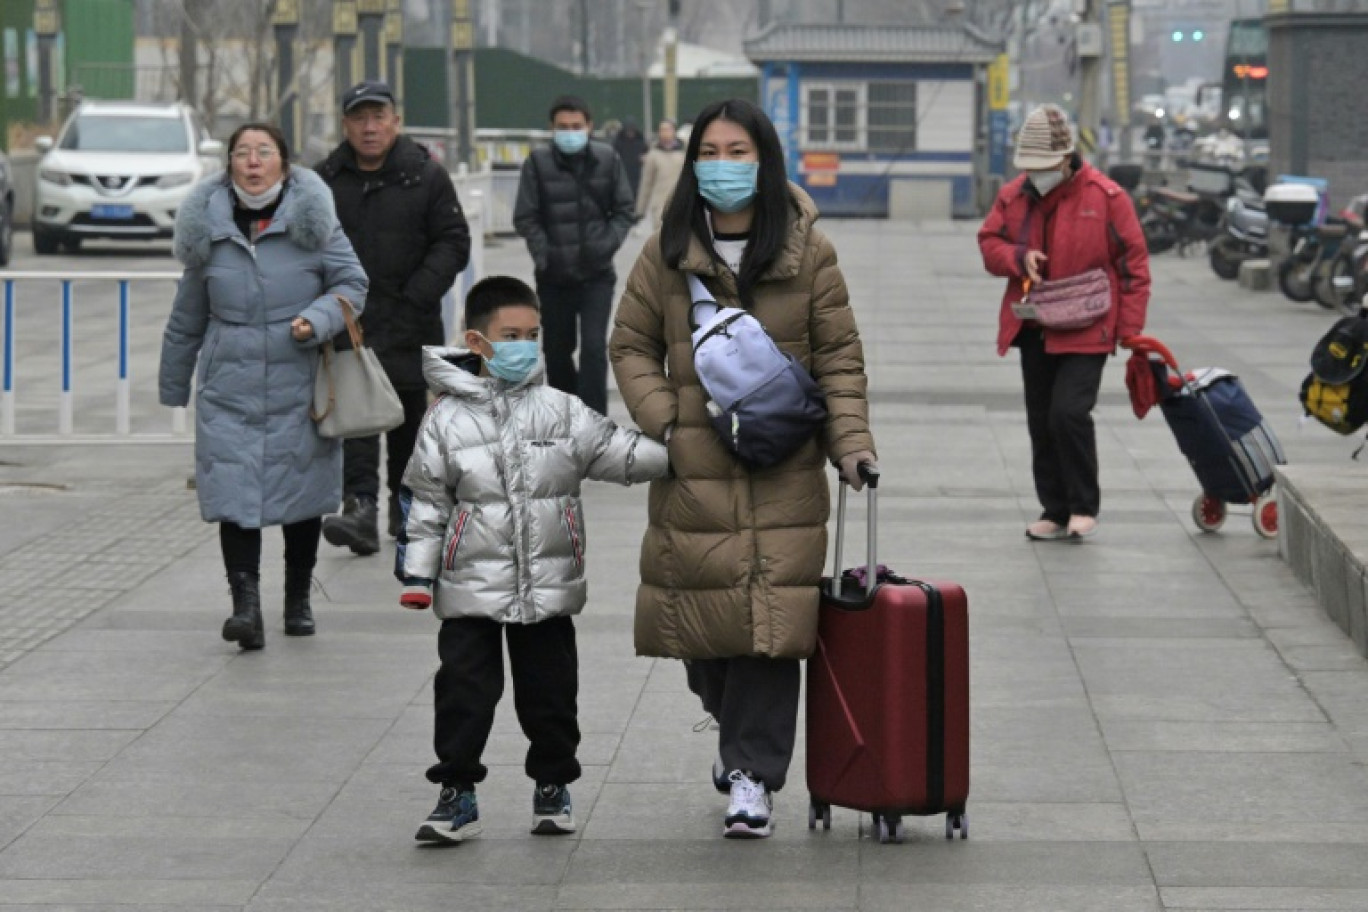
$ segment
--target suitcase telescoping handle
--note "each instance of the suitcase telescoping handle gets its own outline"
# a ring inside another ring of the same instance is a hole
[[[866,596],[871,595],[877,583],[877,491],[880,474],[879,469],[870,463],[859,463],[858,470],[868,492],[867,533],[868,563],[865,584]],[[841,592],[842,562],[844,543],[848,484],[843,478],[839,484],[837,520],[832,588],[835,593]]]

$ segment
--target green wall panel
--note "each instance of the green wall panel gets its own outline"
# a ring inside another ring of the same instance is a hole
[[[29,36],[33,23],[33,0],[0,0],[0,147],[9,152],[9,125],[31,123],[37,115],[37,81],[30,78],[28,59]]]
[[[135,77],[134,68],[134,0],[64,0],[62,14],[68,86],[80,85],[84,98],[129,99],[134,97]]]
[[[641,80],[637,78],[587,78],[503,48],[486,48],[475,51],[476,115],[479,128],[498,129],[533,129],[546,127],[551,101],[559,94],[577,94],[587,102],[598,124],[630,118],[640,123],[643,117]],[[404,51],[405,121],[412,126],[446,127],[449,119],[444,63],[445,50],[409,47]],[[716,100],[737,96],[758,102],[758,78],[709,78],[679,80],[680,120],[690,121],[699,109]],[[652,112],[656,119],[663,114],[663,81],[652,81]]]

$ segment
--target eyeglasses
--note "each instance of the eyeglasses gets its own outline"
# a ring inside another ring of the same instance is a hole
[[[278,156],[279,152],[274,147],[268,146],[262,146],[254,148],[240,148],[233,151],[231,155],[232,159],[236,161],[246,161],[254,155],[261,161],[267,161]]]

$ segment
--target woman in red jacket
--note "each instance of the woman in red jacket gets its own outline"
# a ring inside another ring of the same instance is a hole
[[[1147,248],[1131,200],[1123,190],[1077,155],[1068,118],[1057,106],[1045,105],[1030,112],[1018,136],[1014,161],[1021,175],[1003,187],[977,236],[987,271],[1009,279],[1000,308],[998,346],[1000,356],[1013,346],[1020,349],[1035,485],[1043,509],[1040,517],[1026,528],[1027,537],[1038,540],[1080,539],[1096,533],[1100,498],[1095,435],[1092,414],[1107,356],[1144,328],[1150,285]],[[1058,331],[1018,318],[1011,307],[1031,284],[1078,275],[1099,268],[1107,272],[1113,305],[1101,320],[1081,329]]]

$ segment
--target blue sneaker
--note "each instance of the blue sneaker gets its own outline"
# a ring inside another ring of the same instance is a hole
[[[442,787],[438,804],[416,833],[415,838],[419,842],[440,843],[458,843],[481,833],[477,801],[473,788]]]
[[[567,787],[563,785],[547,784],[539,784],[534,792],[532,833],[540,835],[557,835],[575,832],[576,826],[573,816],[571,798]]]

